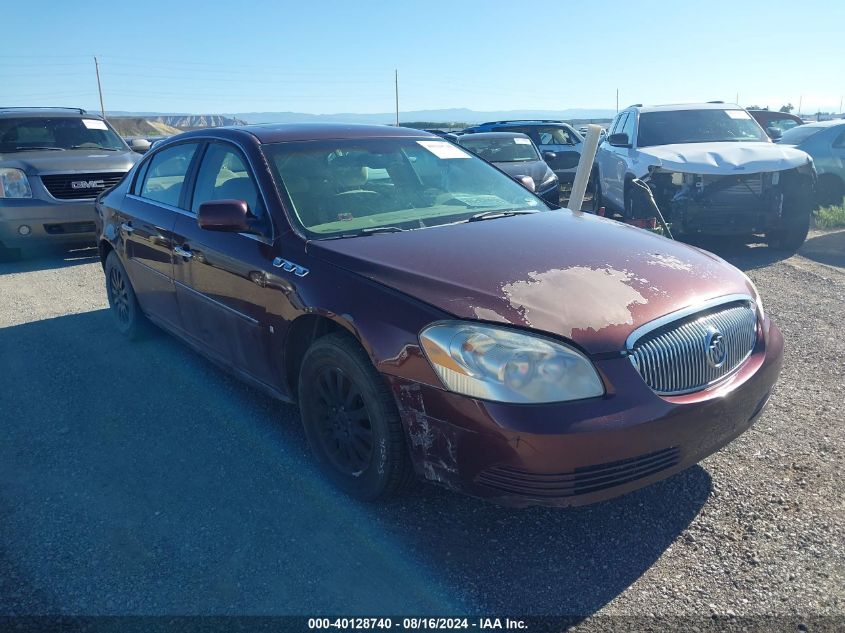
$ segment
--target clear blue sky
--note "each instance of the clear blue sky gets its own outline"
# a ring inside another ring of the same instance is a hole
[[[94,110],[98,105],[92,55],[100,56],[106,110],[211,113],[290,111],[317,113],[393,111],[393,69],[399,69],[401,111],[461,107],[477,110],[525,109],[614,108],[617,87],[622,107],[633,102],[660,103],[718,99],[774,107],[803,98],[803,111],[837,110],[845,90],[845,2],[726,1],[686,2],[461,1],[342,2],[313,0],[299,3],[254,1],[188,2],[153,0],[110,2],[6,1],[0,27],[0,105],[80,105]]]

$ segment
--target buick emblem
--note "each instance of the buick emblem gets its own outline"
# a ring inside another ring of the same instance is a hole
[[[719,368],[724,364],[727,355],[726,344],[724,337],[718,330],[711,327],[705,337],[707,362],[714,368]]]

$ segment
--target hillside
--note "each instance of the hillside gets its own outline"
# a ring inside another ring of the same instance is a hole
[[[231,125],[246,125],[245,121],[222,115],[190,115],[186,114],[170,115],[139,115],[131,116],[119,115],[112,113],[109,117],[109,121],[123,137],[144,137],[167,136],[190,130]]]
[[[156,120],[151,120],[139,117],[109,117],[109,122],[122,137],[144,137],[169,136],[180,133],[182,130],[175,127]]]

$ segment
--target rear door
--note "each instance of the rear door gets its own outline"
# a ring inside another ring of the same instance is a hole
[[[268,385],[277,384],[275,355],[267,309],[278,293],[267,284],[273,270],[273,227],[251,166],[240,148],[227,142],[214,140],[207,145],[196,173],[194,188],[188,212],[180,215],[176,223],[174,279],[179,307],[187,334],[212,355]],[[195,214],[203,202],[225,199],[245,200],[253,218],[256,234],[209,231],[199,228]]]
[[[138,177],[120,212],[120,231],[124,240],[127,269],[137,297],[145,313],[172,326],[181,327],[181,320],[176,300],[173,279],[173,248],[174,228],[184,202],[184,184],[198,149],[198,143],[194,142],[167,147],[153,155],[142,167]]]

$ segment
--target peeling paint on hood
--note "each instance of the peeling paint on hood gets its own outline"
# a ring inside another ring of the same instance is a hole
[[[810,159],[808,154],[793,147],[764,142],[724,142],[676,144],[639,148],[639,161],[644,165],[656,165],[665,171],[697,174],[720,175],[741,173],[746,174],[778,171],[795,168],[806,164]]]
[[[644,323],[705,300],[731,294],[753,294],[752,286],[740,271],[710,253],[611,220],[562,210],[417,230],[346,239],[308,242],[308,254],[356,273],[436,307],[451,317],[512,325],[564,337],[595,353],[621,350],[629,333]]]
[[[570,339],[577,330],[590,330],[597,332],[611,325],[632,325],[634,321],[631,306],[647,303],[647,299],[632,286],[633,273],[607,268],[594,268],[577,266],[567,269],[554,269],[543,273],[531,272],[528,280],[515,282],[504,286],[503,291],[514,308],[522,312],[525,323],[537,329],[558,332]],[[581,298],[578,302],[568,300],[572,295]],[[608,301],[607,297],[613,297],[614,301]]]

